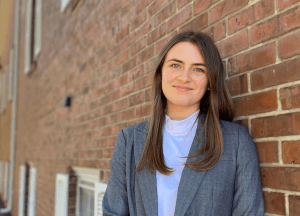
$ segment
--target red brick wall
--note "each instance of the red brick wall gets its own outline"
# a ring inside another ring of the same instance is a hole
[[[108,182],[110,171],[110,161],[118,132],[125,127],[146,120],[150,114],[150,87],[157,55],[168,40],[176,34],[188,29],[201,30],[209,34],[216,42],[227,69],[227,81],[237,109],[236,122],[247,126],[257,146],[261,168],[261,175],[264,192],[266,212],[278,215],[300,215],[300,195],[300,75],[299,71],[300,61],[300,2],[295,0],[155,0],[129,0],[115,1],[81,0],[73,10],[69,7],[64,13],[60,13],[60,0],[43,2],[43,11],[42,49],[36,65],[28,76],[24,74],[25,1],[21,1],[19,80],[18,98],[15,178],[13,215],[17,215],[18,209],[19,170],[22,163],[31,162],[37,167],[37,192],[36,215],[49,216],[54,214],[55,192],[55,179],[57,173],[69,173],[70,166],[81,166],[101,169],[100,175],[101,181]],[[63,107],[64,97],[72,95],[71,108]],[[72,198],[69,214],[73,215],[75,202]],[[76,187],[72,181],[72,192]]]

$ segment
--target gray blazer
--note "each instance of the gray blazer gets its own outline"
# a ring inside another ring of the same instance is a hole
[[[246,127],[235,123],[221,120],[220,123],[223,136],[223,153],[221,158],[217,165],[211,169],[206,171],[196,171],[186,166],[184,167],[178,189],[175,212],[175,216],[191,215],[192,216],[200,215],[207,216],[251,216],[264,216],[264,204],[257,152],[256,147]],[[115,216],[125,215],[138,216],[142,215],[157,216],[158,212],[156,178],[156,174],[151,174],[147,166],[139,173],[135,173],[134,171],[140,159],[147,136],[149,128],[149,122],[145,121],[140,123],[127,127],[119,131],[111,161],[111,171],[106,191],[102,201],[103,215],[111,215]],[[206,115],[202,114],[199,120],[194,139],[190,150],[189,155],[196,153],[204,143],[204,122]],[[188,158],[186,162],[194,162],[203,156]]]

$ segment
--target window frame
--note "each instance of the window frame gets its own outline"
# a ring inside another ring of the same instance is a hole
[[[24,72],[25,74],[29,74],[36,65],[37,63],[38,57],[41,51],[42,47],[42,4],[43,0],[27,0],[26,4],[25,33],[25,37],[24,60],[25,58],[24,65]]]
[[[92,190],[94,193],[95,196],[95,184],[100,181],[100,169],[89,168],[81,167],[72,167],[72,168],[75,172],[77,177],[77,181],[76,198],[76,214],[74,215],[78,216],[80,215],[79,211],[80,203],[80,187],[86,189]],[[94,186],[93,187],[85,185],[85,184],[81,182],[84,181],[94,184]]]
[[[61,0],[61,12],[64,12],[67,7],[71,1],[72,0]]]

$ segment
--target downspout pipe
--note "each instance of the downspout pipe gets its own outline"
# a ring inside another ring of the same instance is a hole
[[[13,199],[14,174],[15,155],[15,151],[16,129],[16,118],[17,108],[18,76],[18,69],[19,49],[18,51],[19,45],[19,0],[15,0],[15,14],[14,45],[15,51],[13,60],[14,68],[13,72],[14,74],[13,79],[14,77],[14,90],[13,95],[12,114],[11,133],[11,137],[10,160],[10,164],[9,183],[10,181],[9,186],[8,191],[9,189],[8,203],[6,208],[1,208],[0,211],[0,216],[6,213],[10,213],[12,209]]]

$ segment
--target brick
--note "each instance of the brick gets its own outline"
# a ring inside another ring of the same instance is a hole
[[[132,31],[138,27],[144,22],[146,21],[147,17],[147,11],[146,9],[144,10],[140,13],[137,16],[131,23],[131,31]]]
[[[137,40],[144,36],[153,29],[153,22],[152,17],[151,19],[147,21],[143,24],[141,26],[137,31],[136,36],[136,40]]]
[[[121,42],[119,48],[120,46],[120,50],[124,50],[125,49],[129,46],[135,42],[136,42],[136,32],[133,32]]]
[[[300,54],[300,32],[298,32],[291,35],[280,40],[279,39],[278,46],[278,54],[279,58],[284,59],[292,57]]]
[[[141,92],[137,93],[129,97],[129,106],[134,106],[140,104],[144,102],[144,92]],[[132,118],[134,117],[133,115]],[[127,120],[129,120],[128,118]],[[123,118],[122,119],[123,121]]]
[[[169,41],[177,34],[177,31],[173,31],[168,37],[161,40],[155,43],[155,55],[160,53],[163,48],[167,43]]]
[[[130,11],[131,7],[130,8],[130,3],[128,2],[127,4],[122,7],[121,12],[121,17],[122,17]]]
[[[177,0],[177,9],[179,10],[192,1],[193,0]]]
[[[135,54],[143,49],[144,49],[144,48],[146,45],[146,36],[143,37],[134,44],[131,46],[131,56],[135,55]]]
[[[146,62],[145,61],[144,68],[144,73],[146,74],[152,72],[154,72],[156,68],[156,62],[157,64],[156,59],[157,58],[154,58],[150,60]]]
[[[121,97],[123,97],[134,92],[135,90],[135,82],[132,82],[126,85],[121,87]]]
[[[154,45],[151,45],[151,46],[147,48],[143,51],[137,55],[137,59],[136,64],[138,65],[151,58],[154,56]]]
[[[121,31],[117,33],[117,43],[122,40],[124,39],[122,38],[125,38],[128,34],[129,36],[129,25],[125,25],[127,26],[121,30]]]
[[[103,158],[111,158],[113,154],[113,148],[109,148],[111,149],[103,149]]]
[[[199,31],[202,29],[203,29],[208,26],[208,14],[206,13],[204,13],[188,22],[188,23],[178,29],[178,33],[180,33],[184,31],[190,30]]]
[[[288,7],[297,2],[299,2],[299,0],[277,0],[276,4],[277,6],[277,10],[279,11]]]
[[[267,142],[255,142],[258,154],[259,162],[260,163],[277,163],[278,161],[278,142],[276,141],[271,141]]]
[[[134,57],[128,60],[124,63],[123,62],[122,69],[122,73],[124,73],[134,67],[135,67],[136,63],[136,57]]]
[[[300,164],[300,141],[286,141],[282,143],[282,158],[284,163],[293,164]]]
[[[228,34],[231,34],[245,27],[274,13],[274,5],[273,0],[263,0],[249,7],[237,14],[233,16],[228,19]]]
[[[115,60],[116,60],[116,64],[118,65],[123,62],[129,58],[129,49],[126,50],[122,52],[122,53],[117,56]]]
[[[134,118],[134,108],[132,109],[130,109],[122,112],[122,121],[126,121]]]
[[[284,215],[286,214],[285,207],[285,195],[282,193],[270,192],[264,191],[263,194],[265,205],[265,212],[267,213],[271,213],[280,215]]]
[[[212,1],[210,0],[195,0],[194,3],[193,7],[194,9],[194,15],[196,15],[204,11],[205,10],[211,5]]]
[[[218,4],[209,11],[210,24],[215,22],[215,21],[219,20],[229,14],[247,5],[249,0],[224,0]]]
[[[283,190],[294,191],[300,192],[300,168],[296,167],[295,168],[289,167],[260,167],[260,173],[262,182],[262,186],[267,188]]]
[[[205,31],[203,32],[209,35],[214,41],[214,42],[218,42],[217,41],[226,37],[226,25],[224,20],[223,22],[221,22],[209,28]]]
[[[151,3],[151,0],[141,0],[141,2],[140,0],[136,6],[136,14],[139,14],[142,10],[146,8],[149,3]]]
[[[243,50],[249,47],[248,42],[248,37],[247,30],[245,30],[243,31],[238,33],[218,43],[216,43],[216,45],[222,58],[224,58],[234,54]]]
[[[147,87],[151,85],[153,80],[153,74],[150,73],[146,75],[135,81],[136,85],[136,91],[140,90]]]
[[[167,1],[165,0],[157,0],[155,1],[151,4],[150,4],[148,8],[148,12],[150,16],[150,17],[157,13],[161,8],[167,4]]]
[[[277,95],[276,90],[271,90],[273,91],[264,92],[252,95],[244,96],[245,97],[234,98],[233,101],[235,105],[236,109],[236,116],[252,115],[255,114],[273,111],[277,109]]]
[[[228,76],[230,76],[238,74],[247,71],[251,70],[271,64],[276,62],[276,51],[275,42],[268,44],[246,52],[230,58],[228,60]]]
[[[130,82],[144,75],[144,68],[142,64],[141,66],[139,66],[130,71],[129,70],[128,77],[128,82]]]
[[[300,114],[299,112],[297,113],[293,113],[283,114],[275,116],[266,117],[253,119],[251,121],[252,129],[252,133],[253,137],[257,138],[266,137],[289,136],[290,135],[299,135],[300,133]]]
[[[167,21],[166,26],[167,30],[167,34],[168,33],[173,30],[178,26],[182,24],[188,20],[192,17],[192,13],[191,6],[188,6],[185,8],[177,14],[174,17]]]
[[[149,45],[156,41],[162,37],[166,34],[166,23],[163,23],[151,32],[148,35],[147,40],[147,44]]]
[[[250,29],[250,42],[251,46],[271,39],[279,36],[292,30],[300,27],[300,7],[297,6],[283,13],[269,19],[258,24],[254,26]]]
[[[168,4],[154,16],[153,21],[154,19],[154,27],[158,26],[161,23],[165,20],[172,16],[176,11],[175,4],[175,2],[173,1]]]
[[[280,89],[280,98],[283,110],[291,109],[300,108],[300,85],[294,85],[296,86],[292,86]]]
[[[120,98],[120,89],[119,89],[115,91],[109,95],[109,102],[115,101],[116,100]]]
[[[145,103],[150,102],[154,99],[151,98],[153,98],[151,94],[151,89],[150,88],[146,90],[145,91]]]
[[[239,76],[233,77],[228,79],[228,81],[227,85],[229,89],[231,95],[233,96],[246,93],[248,92],[248,87],[247,74],[244,74]]]
[[[299,209],[300,203],[300,196],[293,195],[289,195],[288,197],[289,201],[289,215],[292,216],[296,216],[300,215],[300,207]]]
[[[255,71],[251,73],[251,90],[257,90],[266,88],[274,86],[285,83],[296,81],[300,79],[300,73],[296,73],[300,67],[300,58],[299,58],[288,61],[266,68]]]

